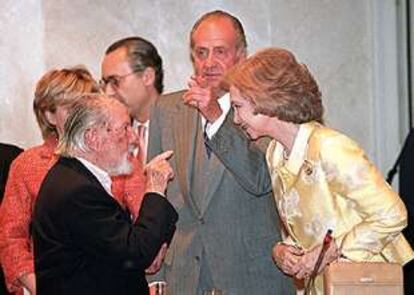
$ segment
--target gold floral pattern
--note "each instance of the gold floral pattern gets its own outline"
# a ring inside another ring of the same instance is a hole
[[[283,161],[283,146],[274,140],[269,144],[266,157],[272,179],[274,196],[282,220],[286,228],[285,241],[293,241],[305,249],[310,249],[320,244],[327,229],[332,229],[336,243],[347,258],[354,261],[389,261],[403,264],[414,257],[414,253],[400,231],[406,226],[407,219],[405,206],[399,197],[384,180],[380,172],[367,158],[364,152],[354,141],[334,130],[325,127],[315,122],[301,124],[288,160]],[[319,277],[316,295],[322,293],[322,281]]]
[[[300,209],[298,205],[300,200],[298,199],[300,198],[298,193],[295,189],[291,189],[288,193],[284,194],[282,198],[280,198],[278,205],[279,210],[281,215],[285,218],[287,222],[291,222],[295,217],[301,217],[302,215],[300,211]]]

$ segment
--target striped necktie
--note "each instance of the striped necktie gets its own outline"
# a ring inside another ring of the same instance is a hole
[[[140,125],[137,127],[138,147],[138,152],[137,157],[140,162],[143,165],[145,165],[147,156],[147,140],[146,142],[147,127],[144,125]]]

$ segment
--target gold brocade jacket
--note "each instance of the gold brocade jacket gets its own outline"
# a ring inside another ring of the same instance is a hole
[[[308,249],[321,244],[327,230],[332,229],[336,244],[350,261],[384,261],[404,264],[414,257],[413,251],[401,233],[402,229],[406,226],[407,214],[404,204],[399,197],[385,181],[379,171],[368,159],[364,152],[354,141],[342,134],[315,122],[301,124],[289,158],[285,159],[283,146],[274,139],[269,145],[266,156],[272,180],[274,196],[284,228],[284,242]],[[317,278],[317,285],[321,288],[321,278]],[[320,289],[314,294],[323,294]]]

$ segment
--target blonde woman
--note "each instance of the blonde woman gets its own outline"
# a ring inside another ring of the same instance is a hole
[[[48,171],[56,161],[55,150],[67,116],[74,102],[80,97],[88,93],[96,93],[100,91],[97,83],[85,68],[75,68],[51,70],[40,79],[36,87],[33,107],[44,141],[41,145],[30,148],[23,152],[13,163],[10,170],[3,201],[0,210],[0,256],[8,289],[12,292],[22,293],[22,287],[26,288],[32,295],[36,293],[32,242],[30,232],[30,226],[33,207],[41,184]],[[132,215],[136,217],[145,187],[141,167],[138,162],[134,160],[134,173],[127,177],[115,177],[112,188],[113,195],[119,202],[128,208]]]
[[[339,258],[351,261],[386,261],[404,264],[413,258],[413,252],[400,232],[406,225],[406,210],[400,198],[384,180],[377,168],[370,162],[362,149],[350,138],[323,125],[323,106],[318,85],[306,66],[299,63],[291,52],[280,48],[271,48],[259,52],[235,67],[227,76],[226,81],[229,86],[235,122],[253,140],[263,137],[272,137],[265,158],[255,148],[249,148],[250,154],[240,149],[232,149],[230,145],[243,146],[234,142],[244,140],[227,121],[208,144],[241,181],[266,190],[266,183],[271,182],[275,199],[282,225],[284,240],[274,246],[272,253],[275,262],[287,275],[302,281],[309,276],[314,268],[327,230],[332,229],[334,241],[330,245],[318,270],[320,274],[329,263]],[[234,161],[242,153],[249,157],[257,157],[257,168],[249,175],[249,169],[239,171],[232,169]],[[322,276],[318,275],[311,294],[323,294]],[[221,152],[230,149],[231,153]]]

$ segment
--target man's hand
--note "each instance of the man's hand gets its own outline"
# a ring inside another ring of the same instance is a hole
[[[36,285],[35,274],[33,273],[27,273],[19,278],[19,280],[23,287],[27,289],[31,295],[36,295]]]
[[[146,274],[152,275],[156,273],[160,270],[161,267],[167,251],[168,247],[167,243],[164,243],[161,247],[156,257],[149,268],[146,269]]]
[[[274,261],[281,270],[285,273],[292,276],[296,274],[298,270],[298,262],[303,254],[305,254],[303,250],[288,244],[281,243],[277,243],[272,250],[272,256]]]
[[[218,119],[222,113],[220,106],[217,101],[218,97],[217,92],[214,88],[212,88],[207,85],[207,81],[201,76],[191,76],[188,83],[189,90],[184,94],[183,98],[183,102],[188,105],[195,108],[205,117],[208,122],[212,123]]]
[[[166,282],[162,281],[158,281],[160,282],[153,282],[149,284],[149,289],[150,293],[148,294],[152,295],[156,295],[167,294],[167,289],[166,291],[167,286]]]
[[[167,151],[153,158],[145,167],[144,172],[147,178],[146,181],[146,192],[155,192],[159,193],[164,194],[166,190],[168,182],[174,177],[174,173],[172,168],[168,162],[168,159],[173,155],[173,151]]]

